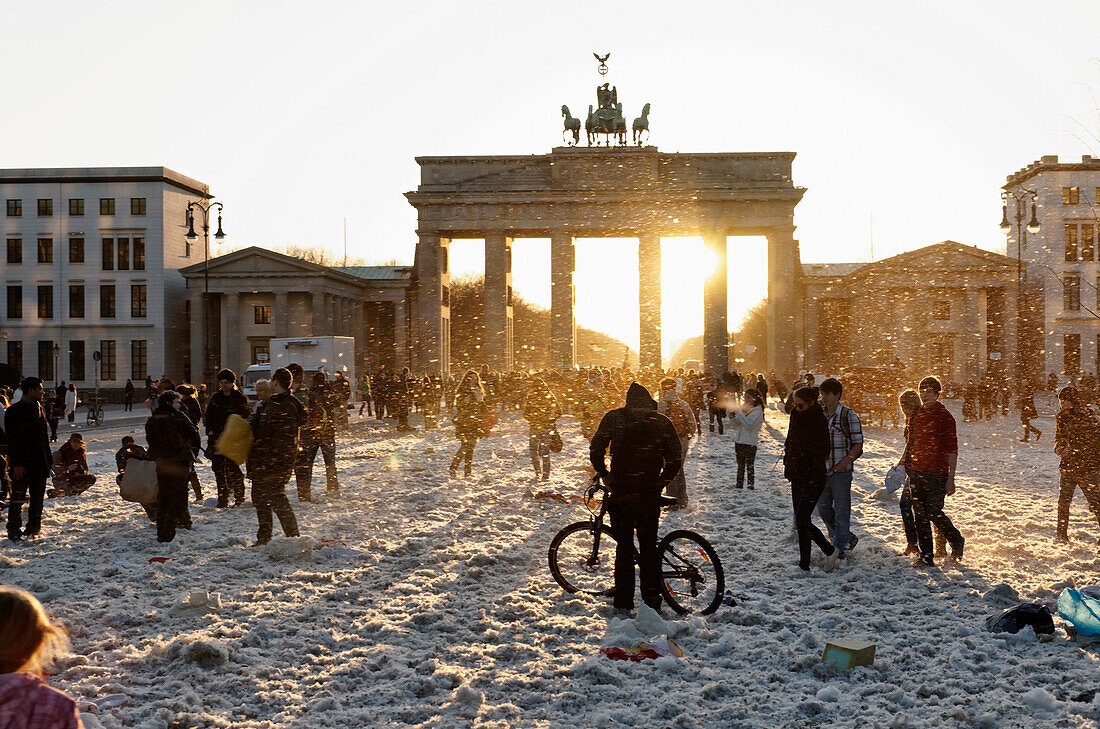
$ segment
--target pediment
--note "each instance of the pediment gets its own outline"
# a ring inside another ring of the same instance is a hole
[[[901,254],[869,264],[858,270],[855,275],[880,275],[898,272],[933,271],[958,272],[968,270],[998,271],[1015,267],[1015,260],[1002,255],[951,241],[944,242]]]
[[[310,262],[254,246],[210,259],[208,266],[211,274],[223,275],[236,274],[304,274],[328,273],[330,269]],[[203,273],[206,268],[202,262],[181,270],[185,276]]]

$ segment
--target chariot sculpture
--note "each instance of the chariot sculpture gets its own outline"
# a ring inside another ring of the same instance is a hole
[[[627,126],[623,113],[623,104],[617,100],[617,87],[604,83],[596,88],[597,106],[588,106],[588,113],[584,124],[588,146],[600,146],[599,136],[603,135],[603,146],[612,146],[612,138],[617,146],[625,146],[627,142]],[[563,139],[570,147],[579,144],[581,120],[572,116],[568,106],[562,104],[561,113],[564,120]],[[634,119],[632,126],[634,144],[640,146],[648,141],[650,104],[646,103],[643,107],[640,117]],[[594,54],[600,65],[598,69],[602,77],[607,73],[606,62],[610,54],[602,56]]]

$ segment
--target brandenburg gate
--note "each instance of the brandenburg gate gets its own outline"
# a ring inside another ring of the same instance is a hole
[[[766,236],[768,243],[767,367],[780,373],[798,368],[798,354],[803,345],[803,315],[799,290],[800,260],[792,214],[806,189],[793,185],[791,168],[795,153],[663,153],[653,146],[555,147],[549,155],[522,156],[417,157],[422,173],[419,187],[405,196],[419,212],[414,272],[418,280],[415,363],[420,373],[449,374],[450,332],[448,245],[452,239],[485,239],[484,293],[485,363],[499,371],[513,368],[511,275],[513,242],[519,238],[549,238],[551,258],[551,326],[548,336],[553,367],[574,365],[574,242],[576,238],[635,237],[639,240],[640,360],[641,367],[661,367],[661,237],[700,236],[719,262],[704,287],[704,367],[709,371],[725,371],[729,367],[727,321],[728,236]]]

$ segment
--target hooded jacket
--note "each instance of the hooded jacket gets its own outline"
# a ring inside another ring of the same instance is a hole
[[[804,411],[792,410],[787,436],[784,447],[784,477],[793,482],[824,482],[826,478],[826,463],[830,450],[830,439],[828,431],[828,420],[821,407],[815,404]]]
[[[619,501],[632,496],[646,496],[655,498],[680,470],[682,462],[679,439],[672,421],[657,412],[657,404],[643,386],[635,382],[630,385],[625,398],[626,406],[609,411],[602,419],[590,445],[590,459],[598,474],[611,482],[611,499]],[[610,446],[611,466],[609,473],[605,460],[605,454]]]

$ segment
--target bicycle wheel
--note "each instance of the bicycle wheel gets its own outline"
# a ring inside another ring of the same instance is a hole
[[[679,614],[693,613],[710,614],[717,609],[724,596],[724,574],[719,558],[711,545],[703,537],[689,530],[676,530],[666,535],[658,545],[661,568],[661,591],[666,602]]]
[[[550,570],[555,580],[562,588],[571,593],[581,592],[599,596],[613,595],[614,590],[614,568],[616,543],[608,527],[602,524],[600,528],[600,539],[598,552],[594,554],[595,541],[593,524],[590,520],[572,524],[559,531],[550,544],[548,558]]]

